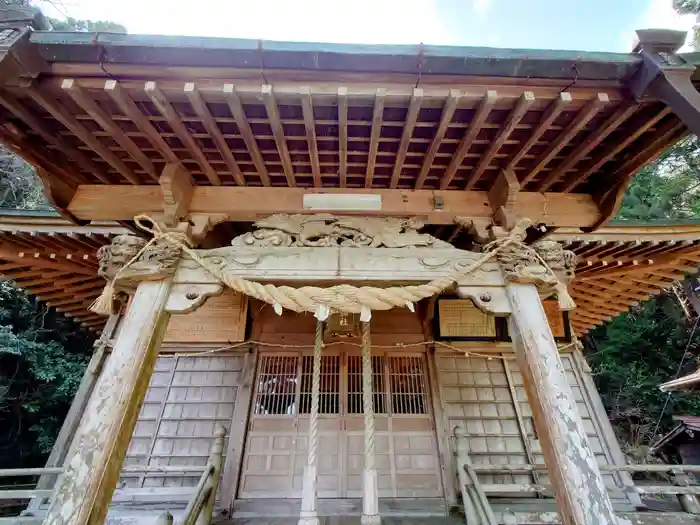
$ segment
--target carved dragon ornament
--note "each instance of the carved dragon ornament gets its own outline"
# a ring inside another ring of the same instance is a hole
[[[132,235],[118,235],[113,239],[111,244],[101,247],[97,253],[99,264],[98,274],[108,280],[114,280],[119,272],[118,285],[127,287],[139,281],[148,280],[157,280],[173,273],[180,258],[180,247],[168,241],[156,241],[146,247],[147,241],[142,238]],[[123,270],[124,266],[137,256],[143,250],[136,261],[131,262],[127,268]]]
[[[415,219],[348,216],[336,216],[329,214],[306,215],[298,214],[289,215],[283,214],[276,214],[260,220],[255,223],[256,230],[237,237],[231,242],[234,247],[332,247],[336,246],[370,248],[384,247],[391,248],[429,247],[440,248],[453,248],[452,245],[427,234],[418,233],[425,224]]]

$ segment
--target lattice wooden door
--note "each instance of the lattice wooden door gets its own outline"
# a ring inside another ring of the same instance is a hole
[[[238,498],[298,498],[301,494],[301,478],[307,455],[308,415],[311,403],[311,377],[312,359],[310,355],[287,353],[261,354],[256,382]],[[436,440],[429,396],[425,359],[423,354],[374,354],[373,359],[374,406],[376,415],[377,464],[380,476],[380,497],[441,497],[442,492]],[[364,463],[364,426],[362,412],[362,394],[361,359],[355,349],[336,353],[324,353],[321,366],[320,429],[318,476],[319,496],[323,498],[361,497],[361,476]]]

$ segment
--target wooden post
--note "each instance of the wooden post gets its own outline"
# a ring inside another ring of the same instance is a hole
[[[515,350],[516,358],[522,373],[528,399],[533,411],[534,421],[541,443],[561,519],[564,525],[612,525],[617,523],[612,504],[590,445],[559,355],[537,288],[534,284],[522,284],[511,282],[506,285],[506,291],[512,310],[508,323]]]
[[[76,433],[72,450],[65,463],[66,471],[61,479],[44,521],[44,525],[88,525],[104,523],[125,455],[154,367],[159,347],[169,316],[165,308],[172,284],[171,277],[157,281],[144,281],[139,283],[111,355],[88,403],[85,415]]]
[[[209,463],[213,468],[211,475],[210,486],[210,491],[205,504],[196,522],[197,525],[210,525],[214,511],[217,495],[223,462],[223,452],[226,429],[222,426],[218,426],[215,432],[211,455],[210,456]]]
[[[363,474],[363,511],[361,519],[361,525],[379,525],[381,521],[378,506],[378,473],[376,467],[375,450],[376,446],[373,396],[372,392],[373,386],[373,377],[371,355],[370,322],[362,322],[362,348],[363,402],[365,449],[365,466]]]
[[[316,325],[314,353],[313,358],[311,404],[309,417],[308,452],[307,464],[304,469],[300,518],[297,525],[319,525],[317,505],[317,452],[319,440],[318,418],[319,410],[320,383],[323,336],[323,321],[317,320]]]

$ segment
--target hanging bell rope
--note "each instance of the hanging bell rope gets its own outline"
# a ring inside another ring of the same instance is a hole
[[[186,236],[181,232],[163,232],[155,221],[145,215],[135,216],[135,226],[153,235],[152,239],[108,281],[101,295],[90,305],[90,311],[107,316],[113,313],[115,284],[127,268],[137,261],[145,251],[155,243],[169,243],[185,254],[229,288],[253,298],[272,305],[280,314],[282,308],[297,312],[316,312],[319,305],[325,305],[333,311],[360,314],[375,310],[387,310],[397,307],[409,307],[420,300],[439,294],[465,276],[477,270],[507,248],[516,247],[534,255],[546,269],[558,294],[559,305],[562,310],[571,310],[575,305],[564,283],[560,282],[549,266],[535,250],[523,243],[524,232],[530,222],[521,221],[508,235],[493,241],[486,246],[482,255],[470,265],[424,284],[382,288],[367,286],[358,287],[344,284],[323,288],[312,286],[294,287],[282,285],[263,284],[238,277],[201,257],[191,246]]]

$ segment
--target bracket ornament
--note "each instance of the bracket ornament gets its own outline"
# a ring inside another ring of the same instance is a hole
[[[375,248],[379,247],[394,248],[428,247],[439,248],[454,248],[451,244],[427,234],[418,233],[424,224],[416,219],[346,216],[336,216],[329,214],[306,215],[300,214],[277,214],[257,221],[254,225],[256,230],[234,238],[231,244],[238,247],[352,247]]]
[[[567,287],[569,282],[573,279],[576,265],[576,256],[574,252],[564,249],[561,243],[549,240],[541,240],[528,247],[523,244],[514,244],[506,247],[498,253],[497,257],[507,281],[525,284],[535,284],[538,288],[542,297],[558,296],[561,310],[572,310],[576,306],[568,293]]]
[[[99,264],[98,274],[109,281],[117,279],[117,286],[128,287],[141,280],[157,280],[174,273],[176,265],[180,257],[180,247],[166,240],[157,240],[147,246],[147,241],[139,237],[131,235],[119,235],[114,238],[111,244],[101,247],[97,253]],[[131,262],[137,255],[137,259]]]

